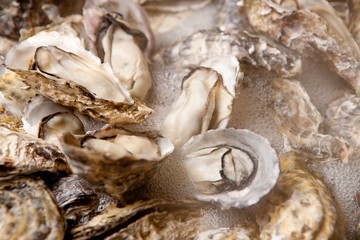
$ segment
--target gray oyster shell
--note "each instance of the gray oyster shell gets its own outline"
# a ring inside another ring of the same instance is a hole
[[[290,152],[280,157],[281,173],[277,183],[273,190],[265,198],[261,200],[256,216],[258,224],[260,228],[260,239],[320,239],[345,239],[345,231],[343,219],[337,208],[337,204],[333,198],[331,193],[320,179],[313,176],[299,165],[298,158],[293,152]]]
[[[138,133],[133,133],[120,128],[116,128],[111,126],[106,126],[101,129],[93,132],[90,132],[83,136],[77,137],[68,133],[63,135],[60,141],[62,151],[68,156],[70,167],[73,173],[82,177],[94,185],[103,187],[107,193],[120,201],[126,199],[131,192],[146,184],[157,171],[162,162],[163,158],[172,152],[174,146],[167,140],[154,134]]]
[[[344,139],[329,135],[325,135],[320,133],[319,127],[323,120],[319,112],[313,104],[312,104],[309,96],[301,84],[297,80],[278,79],[274,79],[272,83],[272,96],[275,122],[276,122],[285,141],[285,149],[288,151],[292,149],[299,153],[314,159],[321,159],[325,160],[330,159],[339,159],[347,162],[354,149]]]
[[[85,180],[76,175],[72,175],[70,176],[61,178],[52,188],[52,192],[56,201],[58,206],[62,209],[67,220],[77,221],[82,217],[87,215],[94,210],[99,203],[100,196],[90,184]]]
[[[277,44],[264,37],[244,31],[236,34],[225,32],[218,29],[214,29],[212,30],[202,30],[190,36],[183,41],[167,49],[164,54],[165,59],[181,65],[181,67],[192,67],[200,65],[204,61],[214,56],[223,55],[234,56],[241,62],[249,63],[258,67],[263,67],[270,71],[274,71],[284,76],[294,76],[301,72],[301,58],[291,50]]]
[[[224,208],[234,207],[239,208],[247,207],[256,203],[273,188],[277,180],[279,173],[279,162],[275,151],[270,145],[267,139],[247,130],[225,129],[220,129],[216,130],[210,130],[202,134],[192,137],[181,149],[182,153],[185,157],[184,163],[188,171],[189,176],[200,192],[194,196],[196,199],[207,202],[215,202],[220,204]]]
[[[50,192],[42,181],[23,177],[19,177],[15,178],[10,178],[0,181],[0,208],[1,216],[0,224],[1,226],[0,231],[2,239],[17,239],[21,240],[30,239],[56,239],[60,240],[64,238],[66,225],[64,220]]]
[[[67,164],[66,158],[55,145],[50,144],[41,139],[38,139],[32,136],[14,131],[0,125],[0,146],[1,150],[0,155],[0,177],[5,177],[10,175],[25,174],[30,174],[42,172],[48,172],[54,174],[69,173],[70,171],[69,167]]]
[[[327,2],[322,0],[316,1],[287,1],[280,3],[277,1],[255,0],[245,0],[245,6],[246,12],[250,25],[258,31],[265,33],[275,40],[280,42],[286,46],[308,56],[313,55],[321,55],[322,59],[340,76],[351,85],[354,90],[358,93],[360,90],[360,50],[343,21],[337,16],[335,11]]]

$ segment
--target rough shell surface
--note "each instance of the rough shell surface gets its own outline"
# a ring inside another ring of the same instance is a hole
[[[319,133],[319,127],[322,122],[322,117],[310,100],[310,98],[300,82],[293,80],[292,81],[285,79],[274,79],[272,87],[272,95],[275,121],[277,124],[282,134],[285,141],[285,148],[293,149],[312,158],[319,159],[340,159],[346,162],[352,153],[352,147],[343,139]]]
[[[0,227],[1,238],[6,239],[17,239],[21,240],[30,239],[53,239],[60,240],[64,238],[66,224],[50,192],[42,181],[23,177],[18,177],[0,181],[0,206],[1,218],[0,222],[1,228]]]

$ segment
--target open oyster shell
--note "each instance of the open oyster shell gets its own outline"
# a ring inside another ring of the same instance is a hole
[[[175,147],[181,147],[191,136],[205,132],[209,129],[220,128],[225,128],[228,123],[232,109],[232,103],[235,96],[235,89],[239,75],[240,67],[236,58],[229,56],[213,58],[205,62],[199,67],[190,72],[184,79],[182,86],[182,91],[180,96],[173,104],[171,110],[163,122],[161,128],[161,134],[172,141]]]
[[[257,221],[260,227],[260,239],[345,239],[344,230],[345,232],[344,223],[341,214],[338,213],[337,205],[330,192],[320,179],[316,178],[306,171],[302,169],[297,161],[297,157],[293,152],[280,157],[281,171],[278,182],[268,196],[261,200],[257,216]]]
[[[54,46],[48,46],[37,48],[35,56],[36,70],[27,71],[18,69],[13,69],[21,78],[21,80],[43,96],[59,104],[75,108],[80,112],[88,115],[98,120],[113,124],[137,123],[145,120],[152,110],[140,102],[131,98],[128,91],[118,82],[106,65],[102,65],[89,59],[85,59],[72,53],[66,52]]]
[[[276,183],[279,173],[278,159],[275,151],[266,139],[254,133],[247,130],[222,129],[210,130],[202,134],[192,137],[181,149],[182,153],[185,157],[184,163],[188,171],[189,176],[201,193],[194,196],[201,201],[220,203],[222,207],[227,208],[233,207],[242,208],[255,204],[262,197],[268,193]]]
[[[56,239],[60,240],[64,238],[66,224],[50,192],[42,181],[23,177],[19,177],[15,178],[9,178],[0,182],[0,211],[2,217],[0,221],[0,230],[1,238],[6,239]]]
[[[120,200],[128,198],[125,193],[129,193],[145,184],[155,174],[162,159],[173,151],[173,146],[169,140],[154,135],[143,133],[133,133],[120,128],[116,128],[111,126],[106,126],[99,130],[92,132],[80,137],[76,137],[68,133],[63,135],[60,142],[62,151],[69,157],[69,164],[73,173],[79,175],[93,184],[104,187],[108,194]]]
[[[194,239],[195,240],[259,240],[259,237],[258,239],[259,234],[254,226],[246,225],[242,226],[241,224],[241,226],[237,226],[233,228],[222,228],[210,230],[207,230],[198,234]]]
[[[250,25],[259,31],[267,33],[271,38],[282,43],[286,46],[295,50],[305,55],[320,55],[333,69],[337,73],[346,81],[350,84],[357,93],[360,91],[360,50],[344,23],[336,14],[334,10],[327,1],[323,0],[311,1],[277,1],[255,0],[245,0],[245,8]]]
[[[300,82],[293,80],[292,81],[285,79],[275,79],[272,83],[272,94],[274,113],[274,118],[285,141],[285,148],[297,150],[301,154],[307,155],[311,158],[322,159],[340,159],[344,161],[347,161],[352,153],[352,148],[344,139],[328,135],[324,135],[319,132],[319,127],[322,122],[322,117],[310,100],[310,98]]]
[[[43,140],[21,133],[14,131],[0,125],[0,177],[19,174],[29,174],[43,172],[49,172],[55,174],[68,173],[70,170],[66,162],[66,158],[59,150],[56,146],[48,143]]]

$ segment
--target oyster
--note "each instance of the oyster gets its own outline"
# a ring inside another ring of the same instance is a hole
[[[140,5],[136,1],[132,0],[111,0],[107,1],[97,0],[86,0],[83,10],[83,20],[86,32],[86,33],[92,42],[93,45],[98,37],[98,36],[103,16],[110,12],[117,13],[121,14],[127,22],[134,27],[138,29],[145,34],[148,41],[146,48],[146,55],[151,56],[155,43],[155,39],[150,26],[150,22],[146,13]],[[94,45],[89,48],[96,53],[95,45]]]
[[[122,207],[118,207],[113,204],[111,204],[101,213],[91,218],[87,223],[74,226],[70,232],[72,239],[87,239],[91,238],[112,239],[192,239],[201,228],[201,218],[205,214],[199,203],[184,201],[167,201],[159,199],[154,200],[140,201]]]
[[[209,202],[215,202],[220,203],[222,207],[227,208],[233,207],[242,208],[255,204],[262,197],[268,193],[276,183],[279,173],[278,159],[275,151],[266,139],[258,135],[247,130],[224,129],[212,130],[193,137],[182,147],[182,153],[185,157],[184,163],[187,169],[190,178],[198,189],[201,192],[195,196],[198,200]]]
[[[65,234],[65,222],[61,215],[55,202],[50,192],[42,181],[23,177],[16,178],[10,178],[0,182],[0,210],[2,217],[0,221],[1,229],[0,227],[1,238],[6,239],[63,239]]]
[[[97,52],[103,61],[110,64],[115,74],[120,80],[123,85],[130,91],[131,96],[139,99],[144,100],[152,84],[152,78],[145,58],[142,51],[146,48],[147,42],[146,36],[140,31],[131,27],[119,14],[110,13],[105,15],[102,25],[102,27],[99,31],[99,36],[97,44],[98,48]]]
[[[28,101],[36,95],[36,92],[20,80],[21,79],[19,75],[12,71],[3,67],[0,67],[1,76],[0,77],[0,101],[6,110],[8,112],[13,115],[18,117],[22,116],[25,107]]]
[[[284,79],[275,79],[272,83],[272,95],[275,121],[278,126],[285,141],[285,146],[286,150],[293,149],[299,152],[299,154],[303,154],[307,155],[311,158],[324,159],[339,159],[344,161],[348,161],[349,157],[352,153],[352,147],[343,139],[319,133],[319,127],[322,122],[322,116],[311,102],[307,93],[300,83],[300,82],[294,80],[292,81]]]
[[[89,59],[84,59],[79,56],[62,50],[54,46],[38,47],[35,54],[35,70],[28,71],[17,69],[13,69],[21,78],[21,80],[45,97],[53,101],[62,105],[76,108],[80,112],[88,115],[98,120],[104,121],[113,124],[136,123],[140,122],[146,119],[148,115],[153,111],[140,102],[131,98],[128,91],[121,85],[113,74],[108,65],[100,64]]]
[[[325,116],[325,128],[328,133],[332,135],[338,136],[343,138],[350,142],[352,146],[356,147],[360,145],[360,130],[359,126],[360,120],[360,98],[355,95],[348,94],[329,104],[328,109]]]
[[[175,147],[181,147],[191,136],[205,132],[209,129],[218,128],[224,128],[227,126],[232,109],[232,103],[235,96],[235,89],[239,75],[240,67],[236,58],[227,56],[210,59],[202,65],[210,67],[199,67],[190,72],[184,79],[182,86],[182,91],[180,96],[173,104],[171,110],[163,122],[161,128],[161,134],[172,141]]]
[[[49,172],[55,174],[67,173],[70,171],[65,157],[56,146],[48,143],[41,139],[37,139],[31,136],[8,129],[6,127],[0,126],[0,177],[19,174],[29,174],[43,172]]]
[[[337,209],[337,205],[331,193],[321,181],[302,169],[297,161],[297,157],[293,152],[280,157],[281,173],[279,179],[275,187],[268,196],[261,200],[259,209],[256,215],[260,230],[260,239],[345,239],[344,230],[344,223]]]
[[[88,214],[96,207],[99,202],[99,196],[96,192],[94,188],[86,181],[78,176],[74,175],[62,178],[52,187],[52,191],[57,204],[63,211],[67,220],[75,221]]]
[[[292,53],[292,51],[272,42],[268,39],[257,35],[251,34],[245,31],[236,34],[232,34],[217,29],[213,30],[202,30],[190,36],[185,40],[166,50],[164,55],[165,59],[179,64],[183,67],[190,67],[197,66],[209,58],[220,55],[228,55],[236,57],[241,62],[246,62],[259,67],[263,67],[270,71],[274,71],[281,74],[283,76],[293,76],[301,72],[301,58],[296,54]]]
[[[104,187],[108,194],[120,200],[129,197],[124,193],[129,193],[145,184],[155,173],[163,158],[173,151],[173,146],[168,140],[149,133],[132,133],[123,129],[114,127],[107,125],[101,129],[87,134],[78,138],[68,133],[61,138],[61,148],[65,154],[69,157],[69,162],[72,172],[82,177],[93,184]]]
[[[323,0],[313,1],[284,1],[246,0],[245,5],[247,16],[251,25],[258,31],[267,33],[271,38],[282,43],[286,46],[295,50],[305,55],[320,55],[333,69],[337,73],[353,87],[357,93],[360,91],[360,50],[344,23],[336,14],[334,10],[327,1]]]

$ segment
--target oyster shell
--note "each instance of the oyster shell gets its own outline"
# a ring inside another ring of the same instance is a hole
[[[305,154],[311,158],[324,159],[339,159],[346,162],[352,153],[352,147],[343,139],[319,133],[319,127],[322,122],[322,116],[311,102],[307,93],[300,82],[294,80],[292,81],[284,79],[275,79],[272,83],[272,95],[275,121],[278,126],[285,141],[285,146],[286,150],[293,149],[301,154]]]
[[[268,196],[261,200],[259,210],[257,214],[257,221],[260,227],[260,239],[345,239],[344,230],[344,223],[337,209],[337,205],[330,192],[320,179],[316,178],[300,167],[295,154],[291,153],[282,156],[280,159],[281,167],[281,173],[275,187]]]
[[[0,126],[0,177],[19,174],[30,174],[38,172],[49,172],[53,174],[58,174],[70,172],[65,156],[61,153],[57,147],[48,143],[41,139],[37,139],[31,136],[8,129],[4,126]]]
[[[1,238],[6,239],[63,239],[65,234],[65,223],[50,192],[42,181],[23,177],[16,178],[10,178],[0,182],[0,210],[2,217],[0,221],[1,229],[0,227]]]
[[[131,96],[139,99],[144,100],[152,84],[152,77],[144,55],[142,51],[146,48],[147,42],[146,36],[140,31],[131,27],[119,14],[111,13],[105,15],[99,34],[97,46],[98,46],[98,54],[104,62],[108,62],[111,66],[115,74],[120,80],[123,86],[125,86],[130,92]]]
[[[221,228],[212,230],[208,230],[200,233],[193,239],[195,240],[259,240],[258,236],[259,234],[256,228],[255,230],[253,226],[247,225],[245,226],[237,226],[233,228]]]
[[[348,26],[350,31],[354,38],[357,44],[360,45],[360,23],[359,25],[360,17],[359,13],[360,11],[360,1],[356,0],[350,0],[349,3],[350,14],[349,18],[349,22]]]
[[[157,11],[178,12],[194,10],[200,9],[204,7],[212,2],[212,0],[170,0],[172,1],[166,0],[138,0],[138,2],[142,4],[146,10]]]
[[[132,133],[123,129],[113,127],[108,125],[99,130],[92,132],[78,138],[68,133],[63,136],[60,143],[62,151],[69,157],[69,162],[72,172],[82,177],[91,183],[99,186],[103,186],[108,194],[120,200],[125,200],[128,196],[124,193],[129,193],[145,184],[156,172],[158,167],[161,163],[163,158],[173,151],[173,145],[166,139],[156,136],[143,133]]]
[[[319,55],[332,67],[334,71],[346,81],[358,92],[360,88],[360,50],[343,22],[336,14],[334,10],[327,2],[322,0],[316,1],[287,1],[280,3],[280,1],[250,0],[246,0],[245,5],[247,16],[250,23],[256,30],[267,33],[271,38],[282,43],[286,46],[295,50],[305,55]]]
[[[36,92],[27,85],[21,81],[21,77],[14,72],[1,66],[0,69],[1,76],[0,77],[0,103],[5,107],[6,111],[13,115],[18,117],[22,116],[25,107],[28,101],[36,95]]]
[[[99,201],[99,196],[94,189],[88,182],[76,175],[61,178],[52,188],[52,191],[57,204],[63,211],[67,220],[77,221],[77,220],[93,211],[94,208],[98,205]]]
[[[278,159],[275,151],[266,139],[258,135],[247,130],[223,129],[211,130],[202,134],[195,136],[188,141],[181,149],[182,153],[185,157],[184,163],[188,171],[189,176],[201,193],[195,195],[198,200],[209,202],[215,202],[220,203],[222,207],[227,208],[233,207],[242,208],[255,204],[262,197],[268,193],[276,183],[279,173]]]
[[[360,122],[360,98],[355,95],[348,94],[330,103],[326,112],[325,119],[325,128],[328,133],[332,135],[341,137],[345,139],[350,142],[352,146],[356,147],[360,145],[360,136],[358,135],[360,132],[359,124]]]
[[[91,238],[112,239],[192,239],[201,228],[201,218],[204,214],[199,203],[187,201],[167,201],[159,199],[144,201],[139,201],[122,207],[118,207],[113,204],[111,204],[101,213],[91,218],[87,223],[74,226],[70,232],[72,239],[87,239]]]
[[[209,129],[218,128],[224,128],[227,126],[232,109],[232,103],[235,96],[235,90],[240,69],[238,61],[234,57],[227,56],[223,57],[210,59],[202,64],[212,68],[203,67],[199,67],[190,72],[184,79],[182,86],[182,91],[180,96],[173,104],[171,110],[163,122],[161,128],[161,134],[172,141],[175,147],[181,147],[191,136],[205,132]],[[219,70],[219,73],[213,69]]]
[[[263,67],[270,71],[274,71],[281,74],[283,76],[294,76],[301,72],[301,60],[299,56],[288,49],[272,42],[268,39],[245,31],[236,34],[232,34],[216,29],[212,30],[202,30],[190,36],[183,41],[167,49],[164,55],[165,59],[179,64],[183,67],[191,67],[200,65],[201,63],[209,58],[220,55],[224,55],[235,56],[241,62],[246,62],[259,67]]]
[[[102,65],[92,61],[62,50],[53,46],[37,48],[35,56],[35,67],[37,70],[26,71],[18,69],[13,69],[21,78],[21,80],[45,97],[53,101],[62,105],[76,108],[80,112],[88,115],[98,120],[104,121],[113,124],[136,123],[140,122],[146,119],[148,115],[153,111],[140,102],[131,98],[128,91],[119,83],[107,65]]]

